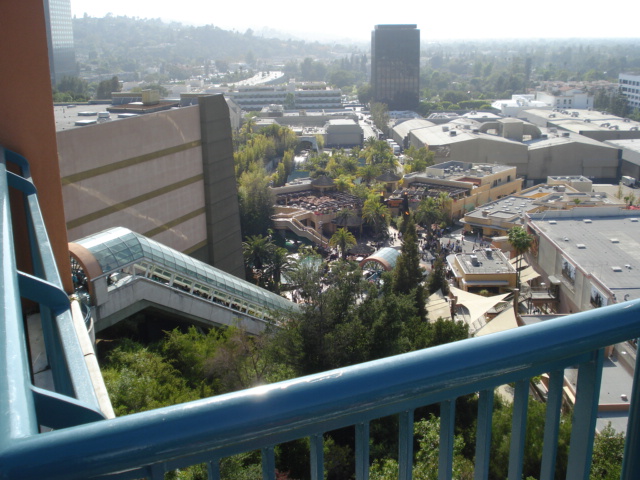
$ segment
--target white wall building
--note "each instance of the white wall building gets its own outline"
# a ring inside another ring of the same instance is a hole
[[[640,108],[640,74],[620,73],[618,82],[619,84],[620,93],[626,97],[629,107],[636,109]]]

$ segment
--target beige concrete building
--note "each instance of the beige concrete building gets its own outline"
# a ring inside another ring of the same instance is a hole
[[[577,207],[592,207],[608,205],[623,206],[622,201],[603,192],[591,192],[591,181],[583,177],[550,177],[550,182],[532,187],[515,194],[484,204],[479,208],[466,214],[461,221],[465,232],[472,232],[477,235],[488,237],[506,236],[511,228],[516,226],[525,227],[525,215],[548,210],[565,210]],[[571,182],[584,190],[579,190],[571,186]]]
[[[618,150],[615,146],[602,144],[600,139],[593,136],[584,136],[585,131],[580,129],[568,130],[577,118],[568,116],[565,130],[555,126],[548,127],[547,121],[535,125],[516,118],[507,118],[482,123],[467,119],[459,119],[444,125],[430,127],[406,122],[405,126],[400,125],[395,129],[397,136],[405,138],[407,144],[419,148],[423,146],[434,152],[437,158],[476,163],[495,163],[517,167],[517,175],[524,177],[529,185],[545,181],[548,176],[580,175],[597,179],[601,182],[615,182],[619,176],[618,171],[619,165]],[[639,134],[636,130],[629,130],[630,123],[617,119],[630,131],[610,130],[631,135]],[[524,112],[543,112],[548,117],[550,110],[527,110]],[[599,132],[610,132],[605,127],[596,127]],[[582,111],[581,115],[590,115],[594,112]]]
[[[578,208],[562,211],[530,214],[527,223],[535,238],[535,247],[531,253],[543,273],[547,285],[559,285],[560,312],[568,314],[639,298],[638,287],[640,283],[639,265],[635,261],[639,248],[640,226],[638,210],[628,210],[611,207]]]
[[[559,108],[554,110],[546,109],[529,109],[521,112],[519,117],[540,127],[551,128],[575,133],[602,142],[607,140],[640,139],[640,123],[618,117],[610,113],[591,110],[580,110]]]
[[[69,239],[74,240],[112,227],[123,226],[168,246],[240,277],[244,277],[239,216],[229,113],[225,99],[220,95],[200,98],[199,105],[138,116],[85,127],[58,131],[57,138],[65,216]]]
[[[485,289],[495,293],[507,293],[516,287],[516,270],[505,255],[499,249],[484,248],[475,250],[472,254],[465,253],[448,255],[447,259],[448,265],[456,280],[458,288],[467,292],[477,292]]]
[[[491,164],[475,164],[466,162],[450,161],[427,168],[425,172],[409,174],[404,177],[403,191],[397,191],[390,197],[390,201],[401,198],[404,190],[407,190],[411,200],[410,206],[415,208],[420,200],[427,196],[436,196],[441,192],[447,193],[451,199],[450,206],[450,214],[452,219],[460,219],[468,212],[490,201],[519,192],[522,188],[522,179],[516,176],[516,168],[511,166]]]

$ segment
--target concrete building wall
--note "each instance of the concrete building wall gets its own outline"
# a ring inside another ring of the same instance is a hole
[[[529,160],[526,171],[528,180],[545,181],[548,176],[570,176],[581,175],[587,177],[594,177],[598,179],[615,181],[618,175],[618,149],[577,142],[569,142],[564,144],[556,144],[541,148],[533,148],[529,150]]]
[[[241,249],[241,238],[228,108],[223,96],[200,97],[199,106],[187,107],[58,132],[58,150],[66,223],[70,239],[74,240],[116,226],[123,226],[240,277],[244,277]]]

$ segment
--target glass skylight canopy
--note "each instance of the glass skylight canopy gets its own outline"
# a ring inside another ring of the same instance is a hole
[[[160,266],[177,274],[230,294],[252,304],[271,310],[291,310],[296,305],[282,297],[170,248],[123,227],[115,227],[73,242],[89,250],[95,258],[105,275],[135,264],[144,263]]]

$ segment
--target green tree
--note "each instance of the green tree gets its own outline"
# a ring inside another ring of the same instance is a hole
[[[371,85],[369,83],[358,86],[357,93],[359,102],[364,105],[368,104],[371,100],[373,94]]]
[[[109,366],[103,368],[102,372],[111,401],[117,416],[125,415],[190,401],[199,398],[198,392],[189,389],[186,381],[178,371],[166,360],[160,355],[132,341],[125,341],[109,354]]]
[[[253,272],[252,276],[257,278],[257,284],[265,286],[266,280],[264,271],[271,259],[275,247],[271,239],[262,235],[251,235],[242,243],[245,266]]]
[[[370,106],[371,116],[372,119],[377,128],[386,134],[388,130],[388,126],[390,118],[387,105],[382,103],[373,102]]]
[[[238,187],[240,213],[240,217],[243,235],[246,237],[253,235],[265,235],[271,224],[271,217],[273,214],[274,197],[273,193],[269,187],[269,178],[262,166],[254,163],[240,177]]]
[[[444,296],[449,293],[449,284],[446,278],[446,274],[444,260],[442,255],[438,255],[434,261],[430,274],[427,281],[427,290],[429,295],[430,295],[440,290]]]
[[[402,239],[402,244],[401,253],[397,260],[396,265],[393,271],[393,291],[402,294],[411,294],[414,299],[416,308],[421,318],[426,320],[425,293],[422,283],[424,276],[424,272],[420,265],[420,256],[417,236],[414,222],[410,216],[405,226],[405,232]]]
[[[508,240],[513,249],[514,249],[515,255],[519,257],[517,261],[517,278],[516,283],[519,288],[520,286],[520,274],[521,264],[524,254],[530,250],[533,244],[534,237],[526,232],[521,226],[513,226],[508,232]]]
[[[113,76],[110,80],[105,80],[100,82],[97,89],[96,94],[96,99],[111,99],[112,95],[111,96],[112,92],[120,92],[122,87],[117,76]]]
[[[345,228],[339,228],[332,236],[329,241],[329,246],[336,248],[340,251],[341,256],[343,260],[346,259],[346,255],[349,248],[356,245],[357,242],[353,234]]]
[[[414,422],[414,434],[417,438],[418,446],[413,467],[412,478],[416,480],[436,480],[440,478],[438,473],[440,445],[440,419],[432,414],[429,418]],[[453,449],[453,478],[461,480],[470,480],[474,478],[474,470],[472,462],[464,457],[463,453],[464,443],[462,436],[455,434]],[[390,480],[398,478],[398,465],[395,459],[375,460],[371,468],[370,475],[370,480]]]
[[[364,202],[362,210],[362,218],[365,223],[373,227],[375,236],[377,237],[386,235],[389,221],[390,219],[390,213],[387,206],[380,202],[380,197],[375,194],[371,194],[368,199]]]
[[[617,433],[611,426],[610,422],[601,432],[596,435],[594,442],[590,480],[618,480],[621,476],[621,470],[624,451],[625,438],[623,432]]]

